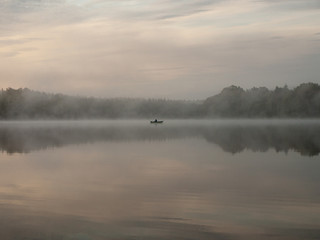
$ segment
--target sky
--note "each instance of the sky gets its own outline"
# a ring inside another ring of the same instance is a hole
[[[320,0],[314,0],[143,0],[0,0],[0,88],[28,88],[41,91],[83,96],[91,96],[112,98],[117,97],[187,99],[202,99],[218,93],[225,87],[232,85],[240,86],[247,89],[257,86],[265,86],[271,89],[286,85],[292,88],[304,82],[320,83]]]

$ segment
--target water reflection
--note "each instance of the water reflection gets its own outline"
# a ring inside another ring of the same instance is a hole
[[[81,144],[105,141],[160,141],[185,138],[204,138],[209,142],[219,145],[223,150],[234,154],[239,153],[246,149],[254,151],[264,152],[270,149],[274,149],[278,152],[287,152],[291,150],[298,152],[302,155],[311,156],[319,155],[320,151],[320,123],[313,121],[309,122],[301,121],[282,121],[276,122],[260,121],[244,124],[244,121],[234,122],[206,121],[172,121],[162,126],[150,126],[146,121],[135,121],[132,123],[123,121],[117,122],[92,121],[86,122],[74,122],[29,122],[0,123],[0,149],[8,153],[26,153],[37,150],[63,146],[73,144]]]
[[[292,149],[304,153],[297,144],[308,140],[317,147],[317,124],[302,124],[297,122],[288,124],[246,123],[175,122],[155,127],[140,121],[131,123],[125,122],[100,122],[91,123],[80,122],[28,123],[5,123],[1,128],[1,143],[3,151],[14,152],[28,152],[28,154],[12,154],[2,153],[0,161],[0,240],[54,239],[81,240],[185,239],[216,240],[252,240],[257,239],[296,240],[301,239],[312,240],[320,238],[320,192],[319,157],[309,158],[291,150],[285,154],[274,150],[285,151]],[[233,147],[226,148],[228,141]],[[225,150],[239,154],[228,154]],[[258,140],[249,138],[259,136]],[[281,141],[281,144],[272,142]]]

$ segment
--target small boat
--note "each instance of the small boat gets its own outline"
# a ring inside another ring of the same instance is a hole
[[[149,122],[153,124],[158,124],[159,122],[159,124],[164,122],[165,121],[160,121],[156,119]]]

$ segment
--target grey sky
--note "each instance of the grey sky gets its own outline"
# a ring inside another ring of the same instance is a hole
[[[59,92],[76,95],[107,97],[155,97],[179,99],[201,99],[219,92],[222,88],[232,84],[248,88],[255,86],[265,86],[272,88],[286,84],[290,87],[309,81],[320,83],[320,0],[284,0],[280,1],[266,0],[178,0],[174,1],[160,0],[0,0],[0,75],[1,87],[27,87],[32,89],[50,92]]]

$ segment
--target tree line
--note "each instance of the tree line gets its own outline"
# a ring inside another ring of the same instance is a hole
[[[141,99],[119,98],[110,99],[87,97],[79,97],[60,94],[52,94],[35,91],[25,88],[16,89],[10,88],[1,91],[0,96],[0,119],[83,119],[106,118],[213,118],[217,117],[230,118],[274,118],[297,117],[301,118],[314,117],[320,117],[320,86],[315,83],[304,83],[293,89],[289,89],[287,86],[281,87],[277,87],[273,90],[262,87],[245,90],[240,87],[232,86],[223,89],[219,94],[209,97],[202,101],[191,101],[159,99]]]
[[[281,118],[286,117],[298,118],[315,117],[320,117],[320,86],[315,83],[304,83],[291,90],[287,86],[281,87],[277,87],[273,90],[270,90],[265,87],[253,88],[246,91],[240,87],[232,86],[223,89],[221,93],[206,99],[203,104],[203,110],[206,116],[215,117],[236,117],[273,118],[277,117]]]
[[[30,90],[26,88],[22,89],[15,89],[10,88],[1,91],[0,98],[0,119],[82,119],[117,118],[153,118],[157,117],[170,118],[195,117],[198,115],[199,107],[200,102],[194,101],[173,100],[161,99],[138,99],[122,98],[108,99],[88,97],[79,97],[60,94],[52,94]]]

